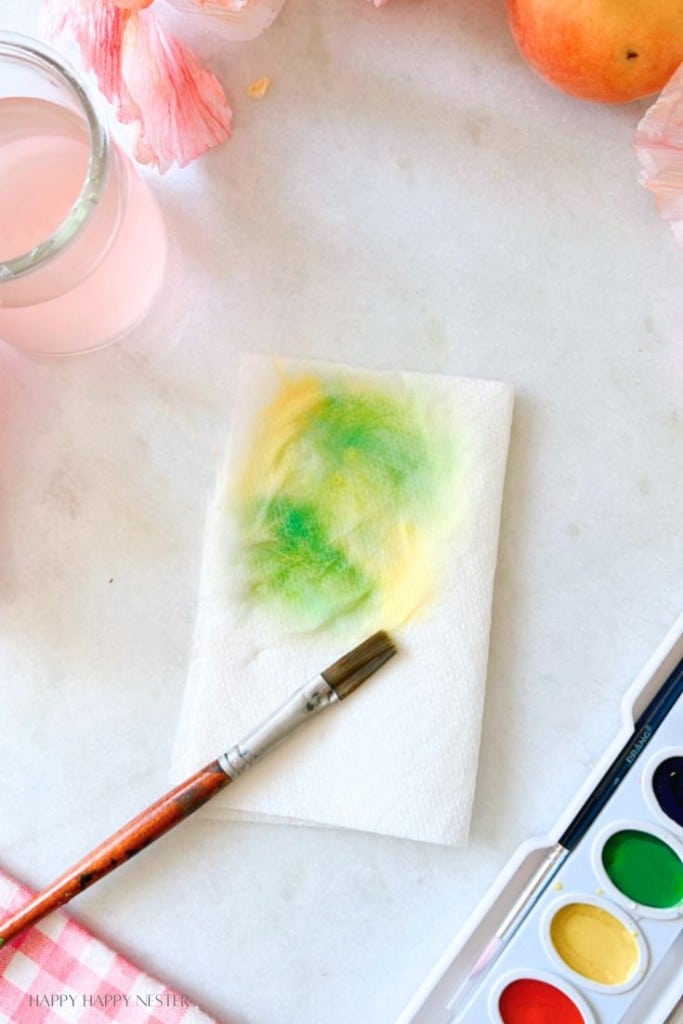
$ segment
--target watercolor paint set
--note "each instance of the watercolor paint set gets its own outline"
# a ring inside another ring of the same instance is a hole
[[[548,838],[523,844],[466,925],[454,939],[395,1024],[663,1024],[683,996],[683,615],[632,685],[622,704],[622,729]]]

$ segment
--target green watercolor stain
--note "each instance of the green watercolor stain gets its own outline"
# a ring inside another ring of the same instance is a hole
[[[284,609],[304,628],[317,628],[341,616],[377,610],[381,605],[385,586],[399,559],[396,538],[414,536],[414,531],[428,532],[450,515],[454,462],[451,444],[444,443],[444,431],[435,427],[435,416],[410,397],[395,396],[381,391],[361,390],[338,383],[327,387],[321,381],[311,381],[311,401],[301,404],[293,387],[292,422],[288,422],[284,447],[272,446],[272,465],[262,466],[262,450],[252,453],[259,465],[258,482],[242,500],[241,531],[250,593],[258,600]],[[287,381],[278,400],[278,424],[282,431],[282,410],[287,404]]]
[[[434,455],[415,418],[415,410],[385,396],[376,394],[346,394],[337,392],[327,395],[302,435],[301,444],[315,450],[322,475],[320,497],[325,498],[331,477],[337,478],[337,485],[345,485],[354,492],[361,486],[379,488],[381,493],[372,495],[372,501],[399,501],[403,510],[415,511],[426,499],[436,481]]]
[[[314,508],[296,503],[287,497],[277,497],[272,500],[262,502],[253,514],[261,523],[265,538],[253,547],[250,553],[251,590],[256,596],[307,609],[307,618],[314,622],[324,622],[333,608],[337,614],[349,611],[370,595],[373,585],[361,570],[350,562],[342,549],[331,542]]]
[[[613,834],[606,842],[602,852],[602,861],[608,876],[619,891],[639,905],[660,909],[671,909],[683,903],[683,863],[673,848],[656,836],[637,830],[624,830]]]

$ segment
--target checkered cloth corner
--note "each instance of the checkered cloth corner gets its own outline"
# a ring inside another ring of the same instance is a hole
[[[19,936],[0,951],[0,1024],[110,1024],[113,1020],[119,1024],[218,1024],[184,997],[143,972],[92,935],[63,912],[57,911]],[[0,916],[16,909],[30,898],[30,891],[0,870]]]

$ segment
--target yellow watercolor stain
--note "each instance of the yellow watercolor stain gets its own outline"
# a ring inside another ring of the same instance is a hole
[[[571,903],[562,907],[555,915],[552,921],[550,931],[551,940],[558,954],[565,964],[582,976],[596,983],[611,986],[621,985],[630,979],[639,966],[640,952],[636,939],[623,922],[603,908],[587,903]]]
[[[460,478],[454,440],[438,412],[407,393],[376,390],[355,382],[304,376],[284,379],[272,402],[262,412],[241,470],[234,480],[244,572],[245,596],[286,616],[301,629],[313,629],[353,618],[355,626],[396,628],[421,609],[437,593],[439,543],[451,533],[460,497]]]
[[[557,891],[561,891],[563,888],[563,883],[559,881],[556,881],[553,885],[553,889]]]
[[[263,76],[250,84],[247,89],[247,92],[250,97],[257,99],[262,99],[268,91],[272,82],[271,78],[267,76]]]

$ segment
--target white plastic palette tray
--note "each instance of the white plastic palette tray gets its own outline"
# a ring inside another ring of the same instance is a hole
[[[544,863],[560,836],[602,779],[633,733],[634,725],[674,671],[678,680],[683,656],[683,615],[629,690],[622,705],[622,730],[548,838],[523,844],[478,909],[456,937],[395,1024],[526,1024],[531,1020],[543,1024],[663,1024],[683,994],[683,901],[680,888],[683,875],[683,824],[680,811],[680,770],[683,753],[683,699],[678,685],[676,701],[651,736],[644,730],[628,757],[632,764],[575,847],[566,855],[494,962],[475,979],[465,982],[504,919]],[[677,779],[673,799],[660,785],[665,777]]]

